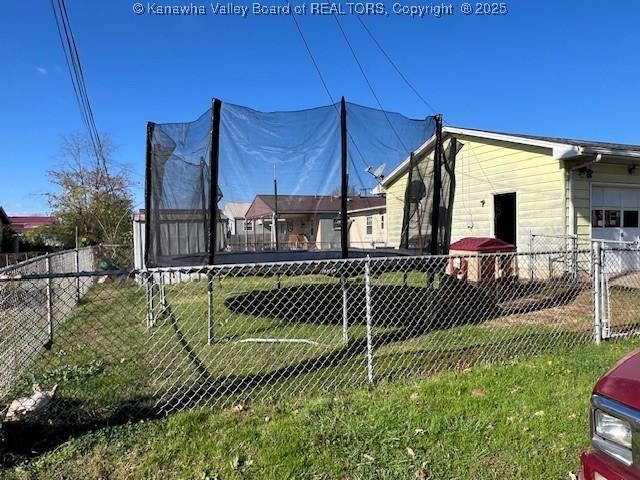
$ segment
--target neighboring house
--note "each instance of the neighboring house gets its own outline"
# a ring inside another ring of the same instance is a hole
[[[2,251],[2,247],[3,235],[5,231],[6,227],[10,227],[11,221],[2,207],[0,207],[0,252]]]
[[[257,195],[246,213],[247,225],[249,231],[248,238],[254,238],[257,242],[261,238],[269,244],[262,244],[266,248],[274,248],[276,241],[275,232],[272,228],[275,219],[277,226],[277,238],[279,247],[294,249],[339,249],[341,245],[340,224],[341,198],[336,196],[304,195],[277,195],[277,205],[275,195]],[[347,201],[348,212],[356,212],[357,217],[362,216],[366,223],[366,209],[383,207],[385,198],[352,196]],[[369,247],[378,236],[374,236],[372,231]],[[372,210],[371,216],[379,214]],[[366,224],[364,231],[366,236]]]
[[[386,247],[386,199],[383,197],[371,197],[368,203],[371,205],[356,209],[352,208],[348,209],[348,214],[350,222],[349,229],[349,246],[353,248],[358,248],[365,249]]]
[[[516,245],[519,251],[528,251],[530,233],[540,235],[577,235],[580,240],[587,241],[591,238],[619,241],[634,241],[640,238],[640,168],[640,146],[496,132],[452,127],[443,127],[444,148],[448,149],[452,138],[456,139],[460,149],[456,157],[454,201],[451,216],[451,242],[470,236],[494,236]],[[398,247],[400,243],[409,160],[405,160],[380,183],[387,194],[387,239],[389,246]],[[418,166],[427,170],[433,162],[434,137],[413,153]]]
[[[33,216],[11,216],[10,218],[13,230],[18,234],[24,234],[29,232],[35,229],[40,227],[47,226],[53,223],[53,217],[41,215],[35,215]]]
[[[158,225],[160,241],[162,242],[162,250],[167,256],[176,258],[187,257],[201,257],[202,263],[206,265],[208,244],[208,226],[205,222],[205,218],[202,211],[194,210],[171,209],[160,211],[161,220]],[[135,268],[145,268],[144,256],[146,241],[146,233],[145,210],[141,209],[138,213],[134,214],[133,225],[134,263]],[[220,251],[225,248],[226,217],[221,213],[217,231],[217,247]]]
[[[223,206],[222,212],[228,220],[228,233],[231,235],[240,235],[245,233],[245,219],[246,213],[251,204],[250,203],[228,202]]]

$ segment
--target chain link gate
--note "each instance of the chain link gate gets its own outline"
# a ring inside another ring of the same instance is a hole
[[[640,247],[637,242],[616,242],[593,240],[594,288],[594,336],[597,341],[606,339],[636,335],[640,332]]]

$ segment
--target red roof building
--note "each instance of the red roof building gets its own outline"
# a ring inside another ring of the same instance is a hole
[[[12,230],[19,234],[26,233],[36,228],[44,226],[49,225],[53,222],[53,218],[49,216],[9,216],[11,223]]]

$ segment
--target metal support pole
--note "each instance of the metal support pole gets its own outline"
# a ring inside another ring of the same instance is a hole
[[[369,255],[367,255],[365,266],[365,290],[366,312],[366,332],[367,354],[367,370],[368,380],[371,384],[374,382],[373,369],[373,354],[372,331],[372,313],[371,290],[370,259]]]
[[[143,277],[146,285],[147,307],[147,326],[152,328],[155,324],[154,311],[153,284],[153,274],[145,273]]]
[[[342,310],[343,320],[342,331],[343,341],[348,344],[348,293],[347,289],[348,285],[348,281],[346,277],[342,275],[341,279],[342,291]]]
[[[601,290],[602,285],[601,276],[601,242],[593,242],[593,258],[594,270],[593,283],[594,305],[594,312],[593,337],[596,344],[600,344],[602,339],[601,330],[601,314],[602,310],[601,299],[602,301]]]
[[[433,179],[431,225],[430,252],[433,255],[441,253],[439,248],[440,218],[442,180],[441,173],[443,145],[442,128],[442,116],[438,113],[435,117],[436,131],[436,142],[434,146],[433,173]]]
[[[213,317],[214,303],[214,284],[213,275],[210,270],[207,274],[207,330],[208,333],[207,344],[211,345],[215,338],[215,322]]]
[[[218,239],[217,225],[219,220],[218,215],[219,185],[219,150],[221,109],[222,103],[219,99],[214,99],[212,106],[212,123],[211,138],[210,165],[209,218],[209,250],[208,261],[209,265],[213,265]]]
[[[533,282],[534,278],[534,236],[530,230],[529,233],[529,278],[530,282]]]
[[[166,309],[167,305],[165,290],[165,286],[164,273],[160,273],[159,276],[159,286],[160,302],[162,309]]]
[[[48,326],[47,330],[48,336],[48,340],[46,344],[45,343],[45,348],[50,349],[53,343],[53,335],[54,331],[53,318],[53,307],[52,284],[52,280],[50,276],[49,276],[46,281],[47,312],[47,322]],[[46,258],[46,270],[48,274],[52,274],[51,267],[51,263],[50,258],[48,255]]]
[[[572,256],[572,278],[575,282],[578,277],[578,238],[575,234],[572,238],[572,249],[573,247]]]
[[[76,225],[75,230],[75,270],[77,275],[80,271],[79,254],[79,243],[78,228]],[[75,282],[76,286],[76,303],[79,303],[80,299],[80,276],[78,275]]]
[[[341,103],[340,117],[341,129],[341,233],[341,254],[342,258],[348,258],[348,216],[347,212],[348,190],[348,162],[347,139],[347,115],[345,98],[342,96]]]

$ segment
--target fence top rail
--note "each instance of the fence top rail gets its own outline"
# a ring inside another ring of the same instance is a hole
[[[112,270],[90,271],[56,273],[29,274],[9,275],[4,275],[0,271],[0,283],[30,280],[39,280],[46,279],[67,278],[90,277],[112,276],[125,276],[132,277],[137,274],[141,273],[141,271],[133,269],[125,270]]]
[[[441,255],[411,256],[365,257],[345,259],[333,259],[305,260],[236,264],[197,265],[193,266],[158,267],[138,269],[127,269],[54,273],[28,273],[11,275],[11,271],[4,272],[0,270],[0,282],[4,282],[58,278],[117,276],[132,278],[139,276],[151,276],[161,274],[175,274],[230,275],[241,276],[245,275],[326,274],[346,276],[360,274],[366,262],[370,262],[377,271],[386,270],[413,265],[418,266],[441,263],[455,259],[508,258],[528,258],[533,254],[540,256],[565,255],[569,252],[565,249],[536,252],[478,253]],[[592,250],[584,249],[580,250],[576,249],[570,252],[577,254],[590,254]]]
[[[535,234],[531,233],[530,236],[533,237],[558,238],[561,239],[577,239],[579,235],[573,234]]]
[[[77,249],[72,249],[53,252],[31,258],[27,260],[14,264],[1,268],[0,269],[0,275],[9,272],[13,270],[19,269],[24,267],[30,265],[49,259],[67,254],[71,254],[76,252],[80,252],[92,249],[95,246],[88,246]]]

